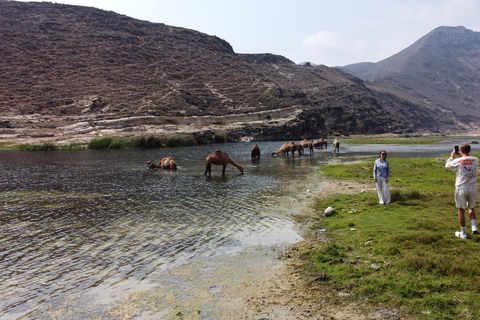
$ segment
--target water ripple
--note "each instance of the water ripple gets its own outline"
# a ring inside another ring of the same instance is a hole
[[[133,279],[138,283],[153,278],[161,272],[189,261],[236,253],[251,245],[280,245],[293,239],[285,233],[292,232],[292,221],[261,215],[262,207],[265,203],[265,196],[276,190],[283,181],[276,174],[270,163],[265,164],[266,172],[262,173],[260,164],[256,165],[254,174],[239,175],[236,168],[228,167],[226,177],[221,177],[221,167],[214,167],[211,178],[203,176],[205,156],[211,153],[202,147],[175,151],[180,167],[176,173],[147,169],[146,160],[156,158],[153,153],[128,151],[119,152],[35,153],[12,151],[0,153],[1,163],[0,169],[5,173],[8,184],[0,183],[0,292],[0,318],[8,319],[14,315],[26,316],[48,302],[71,295],[86,296],[96,288],[116,287]],[[249,161],[237,150],[229,150],[230,155],[244,162]]]

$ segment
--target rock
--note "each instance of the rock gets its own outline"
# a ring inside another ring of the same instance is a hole
[[[329,207],[324,211],[324,215],[327,216],[325,217],[332,216],[335,212],[334,208],[330,207]]]
[[[474,140],[470,141],[470,144],[478,144],[478,141]]]

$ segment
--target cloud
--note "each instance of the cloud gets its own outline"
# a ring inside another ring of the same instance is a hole
[[[321,31],[307,36],[301,40],[301,46],[306,56],[311,57],[311,62],[330,66],[343,64],[346,58],[352,61],[358,62],[358,60],[371,55],[372,48],[368,45],[366,41],[359,39],[348,40],[341,37],[338,33],[330,31]]]
[[[445,0],[432,3],[430,5],[426,5],[419,2],[417,6],[404,6],[399,2],[398,12],[400,17],[406,20],[414,21],[421,24],[427,24],[434,23],[442,25],[446,25],[454,23],[458,21],[465,21],[473,18],[478,19],[477,14],[478,8],[476,0]]]

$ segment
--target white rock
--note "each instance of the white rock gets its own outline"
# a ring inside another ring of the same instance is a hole
[[[330,207],[329,207],[324,211],[324,215],[328,217],[328,216],[332,216],[335,212],[334,208]]]

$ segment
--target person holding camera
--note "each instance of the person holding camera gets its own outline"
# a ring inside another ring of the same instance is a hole
[[[458,219],[461,227],[461,231],[456,231],[455,235],[463,239],[467,239],[465,216],[465,210],[468,209],[470,220],[471,218],[472,230],[472,234],[478,234],[478,231],[476,223],[476,213],[474,208],[478,195],[477,183],[478,163],[478,157],[468,155],[472,149],[468,143],[462,143],[459,150],[457,145],[452,152],[450,158],[446,161],[445,168],[456,172],[455,193],[455,202],[458,209]],[[457,155],[461,156],[458,159],[454,159]]]
[[[385,205],[390,203],[390,196],[388,183],[390,175],[390,166],[388,161],[386,160],[387,156],[387,152],[383,149],[380,153],[380,158],[374,161],[374,168],[373,172],[374,180],[377,186],[377,191],[379,199],[379,203]]]

